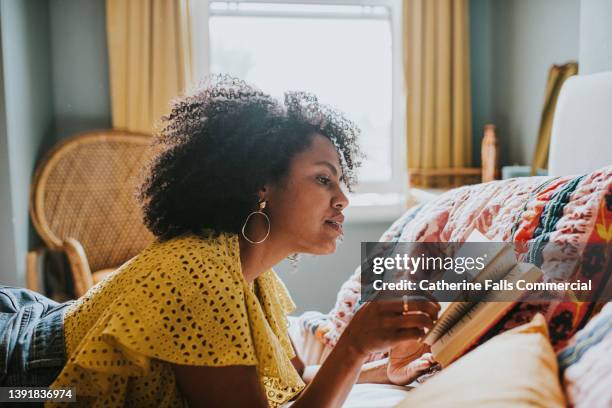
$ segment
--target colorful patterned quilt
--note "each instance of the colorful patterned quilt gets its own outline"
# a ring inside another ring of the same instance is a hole
[[[594,281],[593,290],[602,291],[610,274],[610,246],[612,242],[612,165],[591,173],[573,177],[530,177],[510,179],[463,187],[448,191],[430,203],[411,208],[381,236],[380,241],[431,242],[464,242],[475,227],[492,241],[514,242],[516,244],[557,243],[559,248],[569,245],[581,254],[582,260],[578,265],[589,265],[589,268],[577,267],[567,279],[573,281],[587,277]],[[594,302],[559,301],[555,302],[520,302],[499,322],[490,330],[486,338],[529,321],[538,312],[546,316],[554,349],[562,348],[578,329],[584,325],[592,313]],[[335,306],[329,313],[306,312],[300,319],[302,329],[310,332],[329,347],[333,347],[354,313],[360,298],[360,268],[340,288]],[[556,262],[563,253],[542,253],[543,262]],[[376,354],[370,360],[382,357]]]

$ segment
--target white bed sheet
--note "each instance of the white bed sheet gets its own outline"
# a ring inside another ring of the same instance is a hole
[[[394,407],[404,399],[409,391],[408,387],[380,384],[358,384],[354,385],[342,408],[390,408]],[[291,402],[284,405],[282,408],[289,407],[293,404]]]
[[[383,384],[356,384],[353,387],[342,408],[390,408],[396,406],[404,399],[411,388],[407,387]],[[299,327],[298,318],[289,316],[289,334],[299,355],[307,365],[314,364],[319,364],[324,349],[322,343],[314,337],[311,333],[302,331]],[[283,405],[283,407],[289,407],[291,403]]]

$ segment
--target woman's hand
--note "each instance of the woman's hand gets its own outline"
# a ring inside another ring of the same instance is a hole
[[[405,303],[401,300],[375,300],[367,303],[359,309],[340,338],[346,342],[360,355],[366,356],[374,352],[385,351],[404,342],[418,339],[424,336],[426,328],[431,329],[437,317],[439,305],[435,302],[425,300],[408,302],[408,313],[402,314]]]
[[[397,385],[406,385],[414,381],[421,374],[435,364],[432,354],[429,351],[429,346],[416,339],[411,339],[400,343],[391,349],[389,353],[389,359],[387,367],[387,377],[390,382]]]
[[[337,407],[343,404],[351,388],[359,377],[364,363],[370,354],[377,351],[384,351],[398,344],[403,340],[417,339],[423,336],[426,328],[432,328],[440,307],[435,302],[423,301],[408,303],[408,313],[403,315],[404,305],[403,300],[376,300],[366,304],[357,311],[341,336],[338,342],[316,374],[308,386],[291,406],[296,408],[311,407]]]

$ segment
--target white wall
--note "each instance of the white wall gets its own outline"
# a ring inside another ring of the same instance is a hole
[[[111,128],[111,117],[108,56],[106,38],[105,0],[49,0],[53,76],[53,88],[56,140],[87,130]]]
[[[298,264],[297,269],[293,269],[287,261],[283,262],[275,269],[289,290],[297,306],[296,315],[309,309],[324,312],[329,311],[335,303],[337,293],[341,285],[354,271],[360,263],[361,257],[361,242],[377,241],[384,231],[390,226],[391,222],[383,222],[381,223],[370,223],[344,224],[345,236],[343,242],[339,244],[335,254],[324,256],[315,256],[303,255]]]
[[[1,98],[4,103],[0,110],[0,283],[25,286],[25,256],[28,249],[41,243],[29,220],[28,208],[30,180],[37,161],[58,139],[86,130],[111,127],[105,23],[105,0],[1,0],[0,14],[2,49]]]
[[[580,74],[587,74],[612,70],[612,1],[608,0],[581,0],[580,21]]]
[[[0,17],[2,48],[2,75],[4,107],[3,111],[5,124],[0,129],[0,159],[6,159],[0,166],[1,175],[0,226],[6,226],[0,232],[2,246],[0,264],[0,284],[25,285],[25,258],[27,250],[36,243],[29,221],[28,206],[30,181],[36,160],[53,142],[53,107],[52,103],[48,3],[44,1],[31,0],[13,1],[3,0],[0,4]]]
[[[13,219],[13,212],[11,198],[11,191],[9,157],[4,96],[0,97],[0,283],[7,284],[17,284],[16,264],[17,262],[16,254],[15,239]],[[4,94],[4,76],[1,69],[2,65],[2,53],[0,53],[0,96]],[[0,44],[3,39],[0,35]]]
[[[491,122],[497,125],[501,140],[503,164],[530,164],[535,146],[544,97],[544,91],[548,70],[552,64],[558,64],[579,59],[580,0],[471,0],[470,6],[471,14],[472,81],[475,143],[475,149],[479,147],[484,123]]]
[[[471,0],[469,5],[470,33],[470,59],[473,124],[473,139],[472,148],[473,166],[481,166],[481,142],[483,135],[484,125],[493,121],[493,82],[493,62],[492,58],[493,46],[493,7],[494,3],[490,0]]]

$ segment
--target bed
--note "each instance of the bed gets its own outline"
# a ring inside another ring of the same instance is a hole
[[[564,176],[587,173],[612,164],[612,117],[609,110],[612,105],[612,71],[572,77],[564,84],[559,97],[554,118],[549,156],[549,176]],[[408,388],[385,385],[365,384],[355,386],[344,406],[348,408],[383,407],[392,407],[398,404],[409,392]],[[323,344],[315,336],[299,327],[297,318],[292,318],[290,332],[299,354],[307,364],[319,361],[324,350]]]

